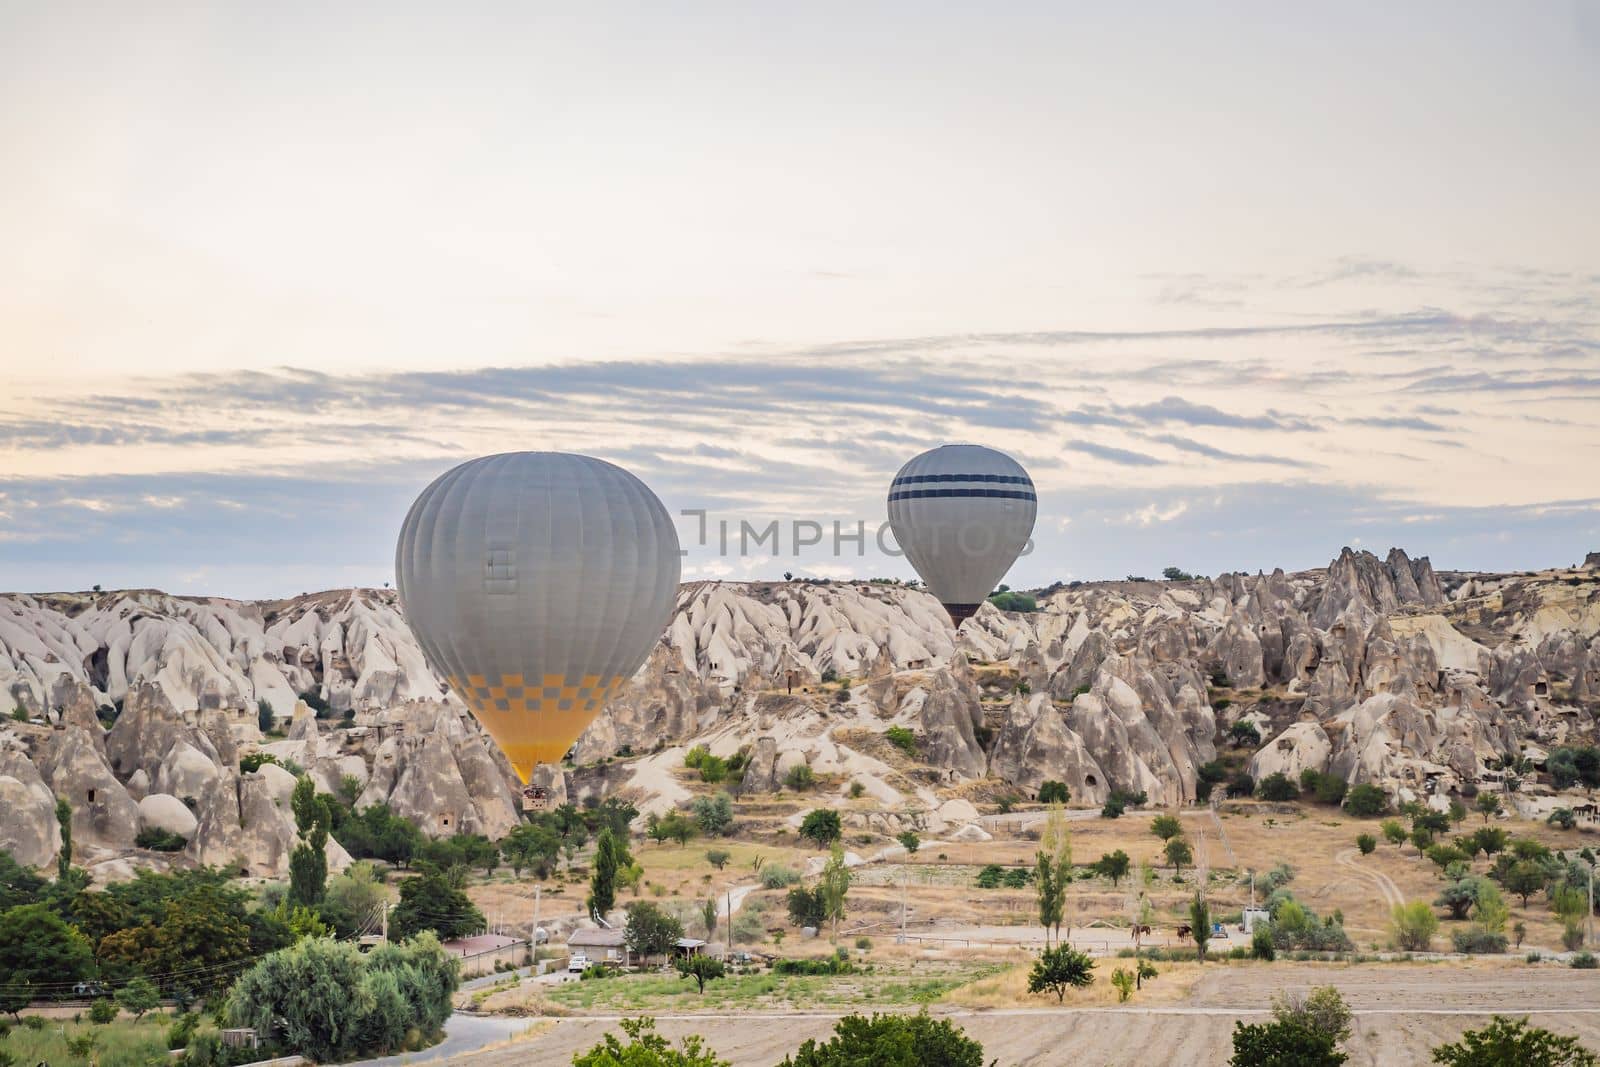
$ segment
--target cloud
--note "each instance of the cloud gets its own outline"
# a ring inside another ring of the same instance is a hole
[[[1141,453],[1115,447],[1080,441],[1071,441],[1064,443],[1063,448],[1116,464],[1128,466],[1159,466],[1162,462],[1154,457]]]
[[[1434,421],[1415,416],[1374,416],[1341,419],[1344,424],[1383,429],[1407,429],[1436,432],[1451,432],[1450,428]]]
[[[1282,456],[1231,452],[1199,441],[1173,434],[1150,435],[1147,439],[1187,452],[1215,459],[1233,462],[1271,464],[1302,468],[1316,466],[1310,462]]]

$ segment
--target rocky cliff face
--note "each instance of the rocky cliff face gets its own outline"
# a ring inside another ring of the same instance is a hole
[[[648,811],[681,803],[686,795],[670,773],[689,743],[752,756],[744,790],[776,790],[799,764],[843,790],[856,781],[882,804],[884,821],[936,829],[966,812],[973,790],[1034,792],[1045,779],[1065,781],[1077,802],[1101,803],[1113,790],[1144,791],[1158,804],[1192,801],[1200,766],[1217,757],[1221,735],[1240,717],[1256,723],[1265,741],[1249,762],[1253,774],[1321,769],[1409,796],[1442,796],[1492,777],[1505,756],[1591,736],[1600,695],[1600,572],[1592,567],[1530,575],[1436,574],[1428,560],[1345,550],[1323,570],[1165,583],[1091,583],[1047,592],[1037,613],[1004,614],[986,605],[957,636],[931,596],[893,584],[697,583],[681,589],[677,613],[648,662],[574,747],[575,769],[542,775],[563,796],[626,791]],[[0,684],[18,713],[0,726],[0,801],[18,816],[0,825],[0,844],[29,864],[48,865],[59,845],[53,797],[69,798],[81,857],[120,871],[130,862],[232,862],[255,873],[282,874],[292,842],[288,773],[271,766],[241,775],[239,756],[259,748],[312,774],[322,789],[389,803],[431,832],[503,834],[516,822],[516,783],[504,761],[424,662],[390,591],[351,590],[270,603],[181,598],[150,592],[0,596]],[[177,857],[135,850],[134,836],[154,826],[190,840]],[[264,739],[258,725],[263,706],[288,736]],[[891,725],[911,731],[914,753],[885,741]]]

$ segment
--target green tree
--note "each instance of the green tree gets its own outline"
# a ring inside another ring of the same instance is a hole
[[[1183,834],[1181,823],[1177,816],[1169,814],[1157,815],[1152,821],[1150,831],[1164,842]]]
[[[530,869],[538,879],[548,878],[557,867],[561,846],[561,838],[555,830],[544,823],[524,822],[515,827],[500,843],[501,854],[516,876],[520,877],[523,869]]]
[[[327,875],[326,846],[329,828],[333,820],[329,802],[316,794],[315,784],[309,775],[301,775],[291,795],[291,808],[295,818],[299,841],[291,853],[289,899],[292,903],[314,908],[320,901],[325,890]]]
[[[821,929],[826,917],[826,906],[821,894],[821,888],[809,889],[802,887],[793,887],[788,893],[786,899],[787,909],[791,924],[801,928]]]
[[[781,1067],[959,1067],[983,1067],[983,1047],[950,1021],[932,1019],[925,1010],[915,1015],[895,1014],[874,1014],[869,1018],[858,1015],[847,1016],[836,1023],[833,1036],[824,1044],[808,1038],[793,1056],[783,1060]]]
[[[624,843],[615,836],[609,827],[602,830],[597,842],[590,883],[590,892],[586,902],[586,907],[591,917],[597,920],[604,918],[614,907],[619,870],[631,864],[632,860]]]
[[[1271,999],[1273,1018],[1280,1022],[1290,1022],[1329,1035],[1337,1045],[1351,1036],[1352,1013],[1335,986],[1328,985],[1313,988],[1306,996],[1293,991],[1276,995]]]
[[[399,1050],[412,1030],[428,1035],[437,1033],[450,1012],[450,1001],[458,983],[458,962],[447,957],[432,934],[422,934],[412,944],[380,946],[364,956],[351,944],[321,939],[307,939],[267,956],[242,975],[227,1000],[227,1014],[235,1025],[252,1027],[288,1050],[324,1063]]]
[[[908,855],[913,855],[920,849],[920,838],[914,830],[904,830],[897,837],[897,841],[906,851]]]
[[[1123,850],[1119,849],[1110,853],[1104,854],[1094,864],[1095,871],[1100,875],[1111,878],[1115,887],[1120,882],[1120,878],[1127,875],[1131,867],[1130,857]]]
[[[917,751],[917,744],[915,734],[909,728],[902,726],[889,726],[884,733],[885,739],[907,755],[915,757]]]
[[[1055,864],[1048,853],[1042,850],[1036,854],[1035,888],[1039,920],[1045,932],[1048,947],[1051,929],[1059,926],[1063,915],[1065,898],[1064,889],[1057,881]]]
[[[845,913],[847,896],[851,880],[850,870],[846,864],[842,847],[836,840],[830,851],[830,855],[823,868],[819,888],[825,917],[832,923],[831,940],[837,944],[838,925]]]
[[[1234,723],[1230,728],[1230,737],[1235,747],[1254,746],[1260,746],[1261,738],[1258,728],[1251,721],[1241,720]]]
[[[724,792],[711,797],[696,797],[692,804],[692,811],[701,831],[709,836],[721,836],[730,833],[734,820],[731,796]]]
[[[1233,1037],[1234,1056],[1229,1061],[1231,1067],[1338,1067],[1346,1062],[1348,1056],[1337,1049],[1335,1040],[1329,1035],[1294,1021],[1275,1020],[1269,1023],[1249,1025],[1236,1021]]]
[[[38,902],[40,895],[46,884],[45,880],[30,869],[17,863],[9,851],[0,850],[0,912],[16,906]]]
[[[100,998],[94,1000],[91,1004],[89,1012],[90,1021],[96,1025],[107,1025],[115,1021],[119,1013],[119,1005],[115,1000],[107,998]]]
[[[1516,894],[1521,898],[1523,907],[1526,908],[1531,895],[1544,889],[1549,880],[1546,867],[1535,859],[1515,861],[1506,869],[1502,878],[1502,883],[1508,891]]]
[[[1446,885],[1434,902],[1435,906],[1446,908],[1453,920],[1465,920],[1473,907],[1477,903],[1479,894],[1487,884],[1484,879],[1477,876],[1468,875]]]
[[[629,905],[627,911],[628,915],[624,931],[624,942],[630,952],[647,961],[650,957],[669,953],[684,934],[682,926],[678,920],[646,900]]]
[[[1070,798],[1070,791],[1064,783],[1054,780],[1047,780],[1041,783],[1038,792],[1038,801],[1043,804],[1067,804]]]
[[[271,733],[275,727],[275,714],[270,703],[264,699],[257,699],[257,718],[258,728],[263,735]]]
[[[706,981],[724,978],[726,973],[723,961],[701,954],[679,958],[676,962],[676,969],[682,977],[695,979],[698,993],[703,994]]]
[[[1391,913],[1391,929],[1396,945],[1404,951],[1427,951],[1431,946],[1431,940],[1440,922],[1426,901],[1413,901],[1409,903],[1395,905]]]
[[[1387,795],[1381,788],[1369,783],[1362,783],[1350,788],[1344,799],[1343,807],[1348,814],[1358,817],[1375,817],[1386,813],[1389,807]]]
[[[716,900],[712,896],[701,903],[701,916],[707,939],[715,938],[718,925],[718,912]]]
[[[1193,861],[1192,849],[1186,839],[1178,836],[1167,841],[1163,851],[1168,863],[1172,865],[1176,874],[1181,874],[1182,866]]]
[[[816,780],[815,775],[809,765],[803,764],[796,764],[786,773],[784,781],[787,787],[798,792],[809,791],[815,784]]]
[[[806,813],[798,832],[802,838],[811,842],[818,848],[827,848],[842,836],[842,826],[839,813],[833,809],[819,808]]]
[[[1377,840],[1375,836],[1369,833],[1362,833],[1357,836],[1356,841],[1358,849],[1362,855],[1369,855],[1375,851],[1377,844]]]
[[[1076,951],[1069,944],[1045,948],[1028,975],[1028,989],[1029,993],[1054,992],[1058,997],[1058,1002],[1063,1002],[1066,991],[1071,988],[1085,988],[1093,982],[1094,961],[1087,954]]]
[[[1496,1014],[1488,1025],[1478,1030],[1465,1032],[1460,1041],[1437,1046],[1432,1051],[1433,1062],[1451,1067],[1596,1067],[1600,1060],[1594,1053],[1583,1048],[1576,1037],[1558,1035],[1545,1029],[1529,1026],[1527,1017],[1515,1020]]]
[[[115,996],[116,1003],[124,1010],[135,1016],[136,1021],[140,1020],[144,1014],[158,1007],[160,1003],[160,995],[156,986],[150,981],[142,976],[137,976],[116,991]]]
[[[1394,819],[1386,819],[1379,825],[1384,837],[1391,845],[1402,846],[1408,837],[1408,833],[1400,822]]]
[[[731,858],[731,853],[723,849],[709,849],[705,855],[708,863],[721,872]]]
[[[1211,937],[1211,918],[1208,904],[1200,891],[1196,890],[1189,904],[1188,911],[1192,933],[1196,943],[1198,961],[1203,964],[1205,960],[1208,944]]]
[[[628,1039],[626,1044],[608,1032],[600,1043],[572,1060],[573,1067],[731,1067],[730,1062],[720,1058],[704,1045],[703,1039],[696,1034],[682,1038],[678,1047],[674,1048],[654,1030],[654,1020],[649,1018],[621,1019],[619,1025]]]
[[[0,1009],[16,1016],[30,1003],[38,986],[74,982],[94,974],[94,960],[90,945],[82,933],[65,922],[43,903],[15,906],[0,915]]]
[[[435,870],[424,870],[400,884],[400,901],[390,913],[390,939],[395,942],[408,940],[425,930],[431,930],[444,940],[470,935],[483,929],[486,922],[482,913],[458,886],[452,883],[446,874]]]
[[[73,853],[72,830],[72,809],[65,797],[57,797],[55,809],[55,816],[60,829],[61,845],[57,858],[58,879],[65,881],[71,868]]]
[[[1480,793],[1475,803],[1475,808],[1483,817],[1485,825],[1489,822],[1490,817],[1499,813],[1501,809],[1501,801],[1496,795],[1489,793]]]

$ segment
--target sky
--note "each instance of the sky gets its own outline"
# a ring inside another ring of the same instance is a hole
[[[1008,577],[1018,587],[1183,568],[1197,573],[1322,566],[1344,546],[1429,555],[1438,569],[1521,569],[1578,562],[1600,536],[1600,2],[1225,4],[804,5],[105,5],[0,3],[0,590],[158,587],[174,592],[263,598],[392,580],[393,544],[408,503],[438,474],[475,455],[525,448],[585,452],[628,466],[678,515],[687,578],[911,575],[876,539],[892,474],[917,451],[950,441],[983,442],[1016,455],[1041,491],[1034,546]],[[740,526],[776,523],[782,536],[738,551]],[[793,551],[794,522],[821,524],[823,544]]]

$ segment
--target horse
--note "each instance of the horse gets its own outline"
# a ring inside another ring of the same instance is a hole
[[[1188,924],[1178,925],[1176,932],[1176,936],[1180,941],[1188,939],[1192,934],[1192,927]]]

